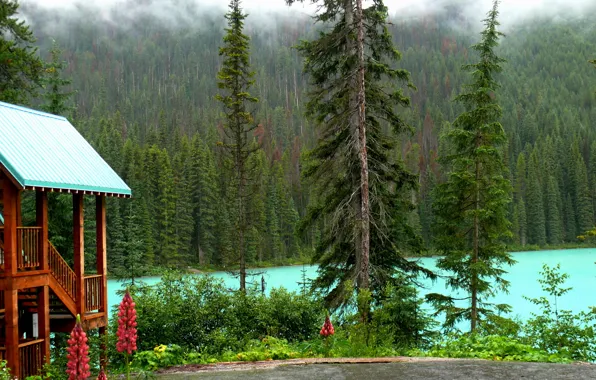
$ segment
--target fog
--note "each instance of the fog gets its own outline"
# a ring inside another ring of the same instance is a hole
[[[31,7],[51,12],[58,12],[63,16],[70,16],[82,11],[88,16],[113,22],[116,15],[118,20],[127,19],[132,20],[138,15],[153,15],[172,25],[177,25],[184,22],[193,23],[193,14],[224,14],[228,0],[53,0],[20,0],[24,10],[23,17],[27,18],[26,10]],[[596,0],[502,0],[500,8],[501,15],[500,20],[504,29],[526,20],[538,17],[561,18],[573,18],[596,10]],[[460,14],[474,23],[477,19],[478,26],[491,5],[493,0],[384,0],[392,17],[407,19],[416,18],[444,11],[449,7],[458,7]],[[279,16],[306,17],[315,14],[317,7],[309,0],[303,3],[297,2],[290,7],[285,4],[285,0],[244,0],[241,5],[251,16],[248,22],[265,27],[271,24],[276,24],[287,17],[279,18]]]

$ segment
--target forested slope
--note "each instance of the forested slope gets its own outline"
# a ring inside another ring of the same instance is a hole
[[[197,10],[193,23],[180,22],[173,26],[153,16],[124,17],[115,12],[108,23],[84,13],[49,14],[46,10],[22,4],[22,10],[32,26],[45,57],[54,37],[62,46],[68,66],[64,73],[76,88],[74,123],[133,189],[135,200],[109,200],[109,250],[111,270],[142,273],[151,266],[182,266],[200,264],[229,265],[235,262],[233,221],[234,207],[226,201],[230,164],[222,153],[221,107],[216,101],[216,75],[221,61],[217,53],[223,34],[223,13]],[[510,27],[498,54],[508,60],[500,80],[503,85],[499,98],[504,109],[503,123],[509,138],[507,158],[514,190],[510,213],[514,234],[511,244],[554,244],[577,241],[576,236],[595,225],[596,204],[596,71],[587,61],[596,57],[596,27],[590,14],[579,20],[535,20]],[[253,138],[263,147],[252,161],[257,173],[250,183],[254,195],[249,206],[255,226],[246,237],[249,263],[295,261],[307,255],[317,235],[315,230],[304,240],[297,239],[294,230],[308,203],[309,189],[300,179],[301,155],[317,141],[313,126],[303,117],[307,78],[301,74],[302,61],[292,46],[315,33],[310,18],[302,15],[280,16],[275,22],[265,23],[257,15],[246,26],[251,39],[251,63],[257,74],[253,94],[261,99],[254,109],[259,126]],[[394,17],[391,32],[404,57],[400,65],[411,72],[417,91],[412,91],[412,107],[407,111],[413,130],[395,153],[395,159],[403,159],[420,177],[420,193],[415,195],[419,206],[411,218],[431,247],[432,189],[442,179],[438,157],[441,153],[440,134],[461,110],[451,101],[467,78],[459,68],[471,58],[469,48],[477,36],[455,7],[448,12],[406,20]],[[59,231],[52,238],[60,240]]]

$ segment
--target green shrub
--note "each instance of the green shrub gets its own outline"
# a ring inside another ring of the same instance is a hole
[[[150,351],[160,344],[171,345],[176,344],[189,351],[215,356],[225,352],[239,352],[245,350],[246,345],[253,340],[260,340],[269,336],[292,342],[314,338],[317,334],[324,316],[324,311],[320,303],[308,296],[298,294],[282,289],[272,289],[268,297],[254,291],[246,293],[228,291],[221,281],[208,276],[186,276],[175,273],[167,273],[162,277],[162,281],[154,286],[137,288],[133,295],[137,310],[138,346],[140,351]],[[115,317],[111,323],[115,326]]]
[[[572,289],[563,287],[568,277],[566,273],[561,274],[559,265],[552,268],[544,264],[539,281],[543,290],[551,297],[525,298],[540,308],[541,314],[533,313],[523,328],[524,338],[527,343],[550,353],[557,353],[573,360],[596,361],[596,334],[593,327],[596,322],[596,310],[592,308],[586,312],[574,313],[568,310],[560,310],[559,298]]]
[[[418,351],[412,351],[411,354],[417,356],[443,357],[456,358],[474,358],[503,361],[549,362],[570,362],[567,357],[537,349],[529,345],[522,343],[515,339],[507,337],[493,335],[487,336],[482,336],[475,334],[465,334],[463,335],[453,335],[449,336],[448,340],[438,344],[428,351],[424,352]]]

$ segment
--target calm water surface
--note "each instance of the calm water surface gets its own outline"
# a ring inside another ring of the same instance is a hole
[[[536,307],[522,297],[538,297],[544,295],[538,282],[539,272],[544,262],[552,267],[560,263],[561,271],[570,275],[565,287],[572,287],[574,289],[558,300],[559,309],[571,310],[575,312],[587,310],[589,306],[596,305],[596,276],[596,249],[572,249],[565,250],[522,252],[516,252],[512,254],[517,263],[508,269],[508,274],[504,277],[511,282],[509,294],[500,294],[492,301],[498,303],[507,303],[513,307],[512,316],[517,316],[524,320],[528,318],[533,311],[537,311]],[[299,283],[302,279],[302,269],[306,270],[307,277],[312,278],[316,277],[316,266],[286,266],[255,271],[264,272],[267,291],[273,287],[285,287],[286,289],[298,291],[300,287]],[[119,303],[120,297],[115,293],[123,287],[117,280],[108,280],[108,296],[110,307]],[[225,272],[216,272],[209,275],[223,280],[228,288],[238,288],[238,279],[234,278]],[[439,280],[434,283],[425,280],[426,288],[421,290],[422,294],[433,292],[446,292],[444,281]],[[420,261],[428,268],[435,269],[436,258],[424,258]],[[158,282],[160,277],[149,277],[142,280],[150,285]],[[254,282],[258,281],[260,287],[260,277],[254,277]]]

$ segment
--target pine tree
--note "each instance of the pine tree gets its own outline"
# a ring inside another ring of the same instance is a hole
[[[394,68],[401,55],[394,46],[387,25],[387,10],[382,1],[377,0],[364,10],[360,1],[347,0],[342,3],[319,1],[320,9],[314,19],[330,25],[316,40],[300,43],[299,50],[305,58],[305,70],[312,82],[306,114],[319,126],[319,143],[307,156],[304,174],[315,191],[298,231],[305,232],[323,226],[313,260],[319,263],[319,274],[313,285],[323,292],[328,307],[334,308],[346,305],[356,288],[360,294],[366,295],[369,290],[375,295],[380,295],[387,282],[393,281],[395,271],[421,271],[420,266],[404,259],[404,253],[419,250],[421,241],[407,223],[412,207],[412,191],[416,181],[401,161],[390,159],[396,143],[394,135],[386,134],[380,124],[386,120],[396,135],[408,129],[396,106],[409,106],[409,100],[398,85],[410,85],[408,71]],[[368,305],[360,304],[360,315],[365,318],[368,312]]]
[[[33,44],[37,41],[28,25],[17,17],[19,5],[17,1],[11,0],[0,0],[0,101],[16,104],[27,104],[30,97],[36,96],[43,82],[43,63],[37,53],[37,49]]]
[[[575,238],[578,236],[576,232],[577,231],[576,216],[575,210],[573,206],[572,197],[568,193],[565,199],[565,220],[564,218],[565,224],[565,240],[568,242],[574,242],[578,239]]]
[[[251,155],[256,151],[248,137],[249,133],[257,127],[253,123],[253,117],[248,108],[249,104],[257,102],[257,98],[250,95],[249,90],[254,83],[254,72],[250,70],[249,55],[249,37],[243,34],[244,22],[247,16],[241,9],[239,0],[231,0],[228,12],[225,17],[228,21],[228,27],[223,40],[224,44],[219,51],[219,55],[224,57],[222,67],[217,76],[218,82],[218,87],[224,93],[217,96],[217,99],[223,103],[225,112],[225,132],[228,139],[224,145],[233,159],[234,167],[235,202],[236,212],[235,229],[237,233],[238,249],[240,268],[240,290],[246,292],[246,260],[245,253],[246,247],[245,236],[250,227],[250,219],[247,214],[248,190],[248,183],[251,171],[247,164]]]
[[[546,230],[548,242],[550,244],[557,244],[561,243],[563,237],[562,230],[562,222],[559,209],[560,199],[559,188],[553,175],[549,175],[548,178],[545,197],[546,213],[545,212],[546,220]]]
[[[74,106],[71,104],[73,96],[76,92],[65,89],[73,82],[69,79],[63,78],[63,72],[66,66],[65,62],[62,61],[62,50],[57,42],[53,40],[53,44],[50,53],[51,61],[45,64],[45,79],[44,77],[45,91],[43,95],[46,103],[42,105],[41,109],[49,113],[69,117],[74,110]]]
[[[470,329],[473,333],[481,320],[497,311],[509,310],[509,305],[494,305],[487,302],[485,297],[491,297],[498,291],[507,291],[508,283],[503,277],[505,271],[501,266],[515,263],[504,247],[504,241],[510,234],[507,214],[511,186],[506,176],[506,168],[501,150],[506,141],[506,136],[500,121],[502,110],[495,95],[499,87],[495,77],[502,69],[503,60],[494,53],[502,34],[498,30],[498,1],[494,1],[493,6],[484,22],[485,26],[480,42],[472,47],[482,57],[478,63],[464,66],[464,70],[472,72],[472,82],[465,86],[466,91],[455,99],[465,106],[465,111],[457,117],[448,135],[454,154],[446,157],[450,170],[447,175],[447,181],[437,187],[435,210],[437,218],[437,249],[445,255],[437,261],[438,267],[454,274],[446,281],[450,287],[467,293],[466,300],[470,302],[469,306],[455,305],[456,297],[437,294],[427,296],[439,311],[446,313],[446,326],[452,326],[460,320],[470,320]]]
[[[592,201],[588,184],[587,170],[582,156],[578,155],[576,158],[576,168],[575,172],[576,178],[575,182],[576,186],[576,192],[575,196],[576,202],[576,210],[577,225],[576,236],[584,233],[594,227],[594,219],[592,205]]]
[[[541,246],[546,245],[546,230],[544,204],[542,187],[538,176],[540,172],[537,156],[536,149],[534,149],[530,157],[530,161],[528,165],[528,172],[526,198],[526,202],[528,237],[529,244],[535,244]]]

